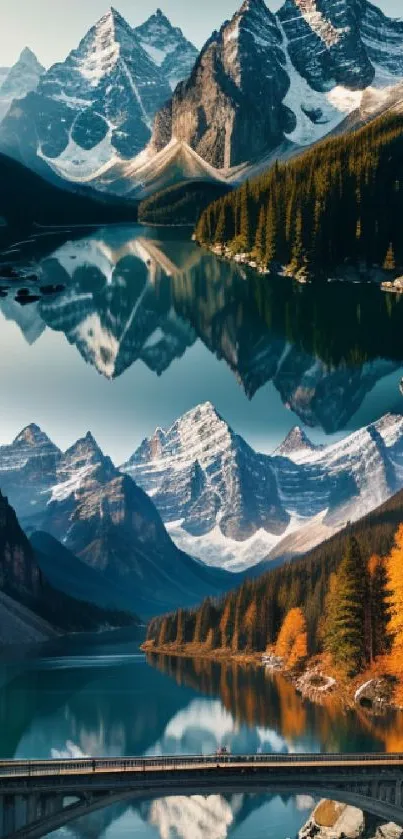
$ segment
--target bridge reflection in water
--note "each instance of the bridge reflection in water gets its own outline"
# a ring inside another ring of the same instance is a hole
[[[376,816],[403,826],[403,754],[375,755],[368,754],[300,755],[271,754],[267,755],[203,756],[53,761],[0,761],[0,838],[37,839],[82,816],[124,800],[175,796],[243,792],[308,793],[353,805]]]

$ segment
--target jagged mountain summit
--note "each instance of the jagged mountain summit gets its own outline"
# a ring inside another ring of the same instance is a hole
[[[36,90],[42,76],[45,72],[45,68],[41,65],[36,56],[27,46],[21,53],[16,63],[10,69],[0,69],[0,122],[7,112],[13,100],[17,100],[23,98],[30,92]]]
[[[220,169],[229,169],[272,153],[283,155],[293,146],[302,146],[316,141],[337,127],[349,113],[359,108],[363,92],[369,87],[382,88],[398,83],[403,77],[403,22],[387,18],[379,9],[365,0],[287,0],[275,16],[262,0],[245,0],[239,12],[207,41],[188,80],[180,85],[156,117],[153,144],[158,151],[174,137],[186,142],[211,164]]]
[[[279,146],[286,130],[292,127],[291,116],[283,105],[288,86],[288,78],[285,71],[282,38],[275,15],[267,8],[263,0],[245,0],[239,12],[216,33],[214,33],[203,49],[189,79],[178,87],[170,101],[157,115],[153,137],[155,148],[159,151],[174,137],[187,143],[203,158],[218,169],[224,169],[260,153],[262,148]],[[253,131],[247,132],[246,124],[253,127]]]
[[[207,562],[235,569],[249,567],[270,554],[273,558],[300,552],[325,539],[350,520],[354,520],[375,508],[403,486],[403,420],[401,416],[390,415],[328,447],[314,447],[301,429],[294,429],[280,448],[271,456],[256,452],[228,426],[208,402],[187,413],[165,431],[158,429],[150,439],[145,440],[122,469],[151,495],[175,542],[184,549]]]
[[[49,174],[49,169],[71,181],[85,182],[99,176],[103,169],[119,160],[131,159],[144,149],[150,138],[154,115],[170,96],[172,79],[187,73],[191,48],[180,31],[173,28],[165,17],[157,14],[156,19],[162,29],[159,36],[152,18],[137,32],[112,6],[107,13],[91,28],[79,44],[64,61],[53,65],[42,77],[36,91],[14,104],[0,130],[0,148],[33,168]],[[166,34],[166,56],[156,46]]]
[[[318,449],[319,447],[314,446],[306,434],[300,426],[295,426],[289,433],[275,453],[280,456],[292,457],[301,452],[312,452]]]
[[[111,599],[115,605],[145,617],[184,605],[198,602],[200,597],[218,594],[229,587],[231,578],[223,572],[207,568],[176,547],[168,534],[153,502],[129,476],[120,472],[102,451],[90,432],[76,442],[65,453],[58,449],[36,425],[30,425],[17,436],[12,444],[0,448],[0,484],[7,492],[24,528],[31,533],[40,531],[58,541],[76,560],[84,563],[111,585]],[[61,548],[56,552],[63,567],[68,564]],[[39,548],[49,554],[49,549],[40,537]],[[63,579],[67,570],[59,570]],[[45,568],[50,564],[48,555]]]
[[[161,10],[157,9],[156,13],[150,16],[146,22],[135,29],[143,48],[168,80],[173,91],[179,82],[188,77],[198,56],[198,51],[194,45],[186,39],[180,27],[173,27],[170,21]]]
[[[14,103],[0,127],[0,149],[50,176],[52,172],[74,183],[85,183],[111,193],[139,195],[194,178],[236,181],[278,157],[286,157],[344,125],[349,128],[362,118],[360,109],[369,90],[372,110],[388,108],[389,90],[403,81],[403,22],[389,18],[366,0],[287,0],[275,15],[262,0],[245,0],[238,12],[207,40],[200,54],[160,10],[135,30],[113,8],[92,28],[64,62],[54,65],[41,77],[37,90]],[[159,176],[152,177],[154,161]]]

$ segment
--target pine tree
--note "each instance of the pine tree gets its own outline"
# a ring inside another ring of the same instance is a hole
[[[184,614],[182,609],[179,609],[178,614],[177,623],[177,627],[176,644],[179,646],[183,645],[184,639]]]
[[[383,266],[384,270],[388,270],[390,271],[395,270],[396,266],[396,262],[395,257],[394,250],[392,242],[389,245],[384,261]]]
[[[346,554],[342,561],[336,578],[333,583],[327,608],[327,619],[325,633],[325,647],[331,652],[334,662],[343,667],[349,675],[353,675],[360,671],[365,665],[368,659],[366,647],[366,605],[368,601],[369,582],[367,565],[363,560],[361,551],[356,539],[351,537]]]
[[[163,647],[167,642],[168,638],[167,639],[168,634],[167,629],[168,631],[168,622],[166,617],[164,617],[161,622],[160,630],[158,640],[158,645],[159,647]]]
[[[241,189],[241,200],[240,223],[240,233],[245,251],[248,253],[251,251],[251,236],[249,210],[248,189],[248,184],[246,183]]]
[[[255,252],[256,258],[259,263],[263,263],[265,260],[265,239],[266,219],[266,215],[264,207],[262,206],[259,213],[259,219],[257,228],[256,232],[255,245]]]
[[[220,210],[216,227],[214,239],[216,244],[224,244],[227,240],[226,221],[226,217],[225,206],[223,202]]]
[[[256,632],[257,614],[257,608],[256,601],[253,597],[245,613],[243,620],[243,627],[246,631],[247,643],[247,650],[252,650],[256,648],[254,643]]]
[[[276,259],[277,251],[277,236],[276,213],[273,198],[270,197],[268,206],[266,224],[266,232],[265,251],[264,260],[266,265],[269,266]]]
[[[388,637],[388,626],[390,619],[390,615],[388,599],[389,595],[388,588],[388,579],[387,568],[385,559],[374,554],[369,561],[370,589],[371,632],[370,656],[371,660],[386,652],[389,646]]]

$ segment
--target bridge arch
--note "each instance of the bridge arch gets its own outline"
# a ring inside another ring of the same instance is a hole
[[[31,764],[24,769],[14,764],[14,775],[2,776],[0,762],[0,839],[38,839],[84,816],[122,802],[180,796],[249,793],[295,795],[303,793],[351,804],[386,821],[395,822],[403,827],[403,756],[364,757],[353,762],[350,756],[337,756],[336,760],[325,756],[303,756],[270,755],[229,758],[177,758],[123,761],[92,761],[64,764],[51,762],[43,769],[43,764]]]

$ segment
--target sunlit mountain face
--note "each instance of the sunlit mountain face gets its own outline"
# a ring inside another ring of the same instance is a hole
[[[255,448],[274,449],[297,422],[313,432],[313,442],[321,442],[329,435],[341,434],[377,419],[389,410],[400,410],[399,384],[403,350],[400,341],[400,300],[381,293],[377,287],[330,283],[323,288],[296,286],[286,279],[255,276],[242,266],[231,265],[198,248],[184,233],[128,226],[101,229],[82,238],[68,238],[52,250],[52,243],[37,240],[3,257],[18,260],[25,299],[15,281],[3,280],[0,304],[7,330],[4,340],[17,346],[20,359],[15,371],[17,378],[30,368],[35,380],[39,357],[46,347],[59,361],[58,387],[69,404],[74,378],[75,405],[88,399],[83,382],[91,381],[92,398],[86,407],[87,425],[102,440],[103,432],[99,432],[99,400],[108,392],[108,402],[118,410],[125,390],[136,397],[137,416],[124,432],[128,446],[117,455],[122,461],[144,437],[165,426],[196,404],[209,400]],[[110,384],[108,390],[83,371],[82,360]],[[12,431],[38,418],[30,414],[16,420]],[[51,368],[49,355],[41,376],[47,379]]]

